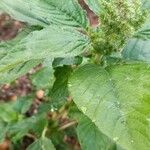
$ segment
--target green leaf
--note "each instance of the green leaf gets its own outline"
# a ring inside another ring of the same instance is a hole
[[[150,63],[150,40],[145,40],[139,39],[133,38],[135,39],[131,39],[127,44],[122,53],[122,54],[125,59],[132,60],[137,60],[144,61]]]
[[[17,112],[21,114],[25,114],[30,108],[33,102],[33,98],[34,100],[33,96],[26,96],[18,98],[13,107],[13,109]]]
[[[18,119],[18,114],[13,110],[12,105],[14,103],[0,103],[0,119],[4,121],[5,122],[9,122],[7,123],[15,121]]]
[[[37,140],[28,147],[27,150],[55,150],[55,148],[50,139],[49,139],[45,137],[43,138],[41,138]]]
[[[0,73],[2,77],[5,77],[4,75],[8,73],[5,72],[13,71],[12,72],[11,76],[15,75],[19,76],[24,73],[40,61],[45,58],[50,57],[48,58],[60,57],[75,56],[81,53],[86,49],[89,47],[89,39],[84,35],[77,31],[73,29],[68,29],[60,27],[52,26],[50,26],[42,30],[33,32],[19,42],[16,46],[9,50],[9,52],[2,54],[0,54],[1,59],[0,60]],[[26,68],[22,70],[22,66]],[[6,80],[7,80],[8,76],[6,76]],[[5,79],[1,78],[4,80],[5,82]],[[20,72],[21,69],[21,74]]]
[[[55,75],[56,80],[55,81],[51,91],[50,91],[49,95],[51,99],[51,101],[54,107],[58,107],[62,106],[69,96],[68,85],[68,79],[70,76],[72,72],[72,70],[70,66],[63,66],[65,67],[60,67],[56,68]]]
[[[82,63],[82,57],[78,56],[74,57],[72,57],[60,58],[62,57],[54,59],[53,64],[53,66],[54,68],[58,67],[62,67],[64,65],[78,65]]]
[[[2,121],[0,119],[0,143],[2,143],[4,141],[6,134],[7,129],[6,124]]]
[[[19,21],[27,22],[32,25],[36,25],[47,26],[51,24],[64,25],[76,27],[81,27],[86,28],[87,24],[88,25],[85,13],[84,12],[81,8],[77,1],[78,0],[58,0],[60,1],[52,0],[37,0],[33,1],[25,0],[12,0],[14,1],[6,0],[1,0],[0,3],[1,8],[6,12],[8,13],[16,19],[21,20]]]
[[[28,36],[21,41],[17,46],[13,47],[7,55],[3,56],[3,57],[0,61],[0,72],[7,69],[12,67],[13,68],[17,63],[17,65],[24,62],[35,59],[40,59],[50,57],[50,58],[59,57],[75,56],[83,52],[89,45],[89,39],[78,31],[71,29],[62,28],[54,26],[50,26],[40,31],[37,31],[33,32]]]
[[[47,124],[46,116],[43,113],[42,115],[34,116],[33,116],[29,118],[24,118],[24,119],[17,122],[18,123],[10,124],[8,132],[8,134],[11,138],[13,142],[14,141],[15,142],[19,140],[24,136],[30,131],[34,133],[38,136],[41,136],[42,132],[44,128]]]
[[[91,149],[96,150],[117,150],[117,147],[115,143],[111,141],[108,137],[99,131],[99,130],[91,120],[86,117],[82,117],[80,120],[80,121],[77,127],[77,132],[80,143],[83,150],[93,150]]]
[[[54,71],[52,67],[45,67],[40,70],[36,72],[36,73],[31,76],[31,80],[33,85],[36,86],[37,89],[46,89],[52,87],[54,80]]]
[[[12,47],[14,47],[23,39],[33,31],[38,28],[34,27],[25,27],[18,35],[17,37],[16,37],[12,40],[5,42],[7,41],[0,42],[0,70],[3,69],[5,70],[1,71],[0,72],[0,84],[11,82],[22,75],[23,75],[29,71],[32,68],[39,64],[41,62],[40,58],[39,60],[32,60],[26,61],[12,65],[10,61],[10,63],[5,69],[1,66],[3,66],[2,62],[5,56],[10,55],[8,54],[14,51],[11,51]],[[10,59],[11,58],[7,58],[9,62]]]
[[[77,129],[76,129],[80,144],[81,144],[81,148],[84,150],[92,150],[90,149],[99,150],[124,150],[119,147],[121,146],[116,145],[112,140],[102,133],[92,121],[88,118],[80,111],[79,110],[76,106],[76,105],[73,104],[70,108],[69,111],[69,116],[70,118],[78,121],[78,124]]]
[[[148,0],[141,0],[143,5],[143,8],[146,8],[149,12],[150,10],[150,1]]]
[[[137,31],[137,33],[135,33],[134,38],[130,39],[125,47],[122,52],[123,57],[126,59],[133,60],[137,60],[144,61],[150,63],[150,16],[149,16],[145,23],[142,27],[142,28]]]
[[[0,41],[0,58],[5,54],[9,52],[12,48],[13,47],[16,45],[23,39],[32,32],[36,30],[40,30],[43,29],[37,26],[27,26],[23,25],[25,26],[20,30],[22,31],[19,31],[16,37],[10,40],[4,41]]]
[[[17,64],[13,66],[8,66],[10,67],[6,68],[7,69],[1,72],[0,70],[0,84],[9,83],[13,81],[23,75],[27,73],[31,69],[37,65],[41,62],[43,61],[41,60],[32,60],[28,61],[25,61],[27,62],[19,63],[17,66]],[[0,62],[2,61],[1,59]]]
[[[120,65],[115,65],[105,69],[99,66],[95,65],[86,65],[78,69],[73,75],[70,80],[70,90],[74,99],[74,101],[78,107],[85,115],[89,117],[92,121],[99,129],[101,131],[116,142],[124,148],[130,150],[148,150],[150,146],[150,92],[150,66],[146,64],[124,64]]]
[[[67,133],[66,132],[62,132],[54,130],[53,129],[53,134],[51,134],[51,140],[54,145],[55,145],[56,150],[70,150],[70,148],[66,142],[64,142],[64,136],[66,136],[67,135],[68,137]]]
[[[149,40],[150,38],[150,15],[146,18],[148,18],[144,24],[137,32],[138,33],[135,33],[134,37],[145,40]]]
[[[41,30],[36,26],[30,26],[24,25],[20,31],[18,31],[17,36],[10,40],[5,41],[1,41],[0,44],[0,48],[6,47],[7,49],[9,47],[10,49],[13,45],[14,46],[25,37],[30,33],[33,31],[37,30]]]
[[[58,108],[59,108],[63,105],[64,105],[67,100],[69,96],[68,85],[68,80],[72,72],[72,70],[70,66],[62,66],[64,67],[59,67],[55,68],[55,72],[54,74],[56,79],[54,83],[52,88],[50,90],[49,88],[49,92],[48,94],[49,100],[41,105],[40,106],[38,111],[39,113],[40,114],[44,112],[46,112],[58,110]]]
[[[101,10],[101,6],[100,8],[101,4],[100,6],[100,0],[85,0],[85,1],[88,5],[91,10],[97,15],[99,15]]]

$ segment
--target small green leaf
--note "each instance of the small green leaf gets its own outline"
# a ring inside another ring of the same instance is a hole
[[[49,139],[45,137],[43,138],[41,138],[37,140],[28,147],[27,150],[55,150],[55,148],[50,139]]]
[[[21,114],[25,114],[30,108],[33,102],[33,96],[26,96],[18,98],[16,102],[13,107],[13,109],[17,112]]]
[[[150,15],[147,20],[143,26],[135,33],[134,38],[130,39],[125,47],[122,52],[123,57],[126,59],[133,60],[137,60],[144,61],[150,63]]]
[[[97,15],[99,15],[101,10],[100,0],[85,0],[85,1],[88,5],[91,10]]]
[[[18,119],[18,115],[15,111],[15,109],[14,111],[12,105],[14,104],[8,103],[0,103],[0,119],[4,121],[5,122],[9,122],[7,123],[15,121]]]
[[[49,94],[49,95],[51,99],[51,101],[54,107],[62,106],[67,99],[69,95],[68,86],[68,79],[70,76],[72,72],[72,70],[70,66],[63,66],[65,67],[60,67],[56,68],[55,75],[56,80],[55,81],[52,89]]]
[[[77,0],[37,0],[33,1],[25,0],[12,0],[14,1],[6,0],[1,0],[0,3],[2,10],[8,13],[16,19],[21,20],[19,21],[27,22],[32,25],[36,25],[47,26],[51,24],[64,25],[75,27],[81,27],[86,28],[87,24],[88,26],[86,15],[78,3]]]
[[[58,58],[54,59],[53,63],[53,67],[55,68],[58,67],[62,67],[64,65],[78,65],[82,63],[82,57],[78,56],[74,57],[70,57],[62,58]]]
[[[143,8],[148,9],[146,10],[150,11],[150,1],[148,0],[141,0],[143,5]]]
[[[54,80],[54,71],[52,67],[45,67],[40,70],[36,72],[36,73],[31,76],[31,80],[33,85],[36,86],[37,89],[46,89],[52,87]]]
[[[137,60],[144,61],[150,63],[150,40],[145,40],[139,39],[133,38],[135,39],[131,39],[127,44],[122,53],[122,54],[125,59],[132,60]]]
[[[100,66],[94,65],[86,65],[78,69],[73,75],[70,80],[71,85],[70,90],[76,104],[81,111],[93,121],[100,131],[101,131],[113,140],[124,148],[130,150],[148,150],[150,146],[150,102],[149,104],[150,96],[150,66],[146,64],[123,64],[121,65],[116,65],[109,67],[105,69]]]
[[[0,142],[1,144],[4,140],[6,135],[7,129],[6,125],[1,119],[0,121]]]
[[[150,15],[146,18],[148,18],[142,27],[135,33],[134,37],[137,38],[145,40],[150,40]]]
[[[46,116],[42,114],[43,115],[33,116],[29,118],[24,118],[24,119],[17,122],[18,123],[10,124],[8,132],[8,134],[11,138],[12,136],[12,141],[16,142],[17,141],[19,140],[24,136],[30,131],[34,133],[38,136],[40,136],[41,135],[44,128],[47,123]]]

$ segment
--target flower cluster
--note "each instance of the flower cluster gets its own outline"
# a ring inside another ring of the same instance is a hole
[[[97,52],[103,54],[109,54],[112,52],[119,51],[123,47],[126,42],[127,39],[133,36],[133,35],[141,26],[144,22],[146,17],[146,11],[142,9],[142,5],[140,0],[101,0],[101,11],[99,16],[100,18],[100,26],[96,29],[97,33],[94,32],[90,32],[92,43],[93,41],[93,46],[96,51]]]

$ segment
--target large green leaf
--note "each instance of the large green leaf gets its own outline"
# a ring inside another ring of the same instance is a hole
[[[28,67],[33,67],[32,63],[35,63],[40,61],[45,58],[50,57],[48,58],[60,57],[75,56],[81,53],[86,49],[88,48],[89,44],[89,39],[84,35],[77,31],[73,29],[68,28],[68,29],[62,27],[51,26],[39,31],[35,31],[33,32],[23,39],[15,46],[5,53],[0,53],[0,74],[4,74],[9,71],[17,72],[14,74],[19,74],[18,71],[28,64]],[[15,71],[12,70],[16,67]],[[24,62],[26,65],[24,66]]]
[[[123,64],[121,65],[115,65],[110,68],[105,69],[99,66],[95,65],[86,65],[78,69],[73,75],[70,80],[71,85],[70,90],[74,99],[74,101],[82,112],[89,117],[102,132],[122,146],[124,148],[130,150],[149,150],[150,144],[150,82],[150,66],[145,64]]]
[[[41,138],[37,140],[28,147],[27,150],[55,150],[55,148],[50,139],[49,139],[45,137],[43,138]]]
[[[58,57],[63,56],[61,57],[73,56],[77,55],[81,53],[86,49],[89,44],[89,39],[78,31],[71,29],[62,28],[54,26],[50,26],[42,30],[33,32],[30,34],[14,47],[10,50],[10,52],[3,56],[0,61],[0,71],[2,71],[8,68],[8,67],[12,67],[17,64],[18,64],[34,59],[41,59],[49,57],[50,58]]]
[[[76,27],[81,27],[86,28],[87,24],[88,24],[87,21],[86,16],[84,12],[79,5],[77,1],[78,0],[36,0],[32,1],[28,0],[12,0],[14,1],[8,0],[1,0],[0,3],[1,8],[6,12],[13,16],[15,18],[21,21],[26,22],[27,22],[32,25],[37,25],[46,26],[51,24],[64,25]]]

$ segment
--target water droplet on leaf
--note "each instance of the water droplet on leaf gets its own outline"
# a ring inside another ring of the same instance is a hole
[[[69,83],[68,82],[68,87],[71,87],[73,85]]]
[[[150,122],[150,118],[145,119]]]
[[[131,140],[131,144],[132,143],[135,141]]]
[[[95,123],[96,121],[96,119],[93,119],[92,122]]]
[[[83,106],[82,105],[81,109],[83,112],[84,114],[87,110],[87,108]]]
[[[57,110],[57,108],[52,105],[50,110],[52,111],[50,112],[53,112]]]
[[[118,141],[120,139],[118,137],[114,137],[113,139],[114,141]]]

